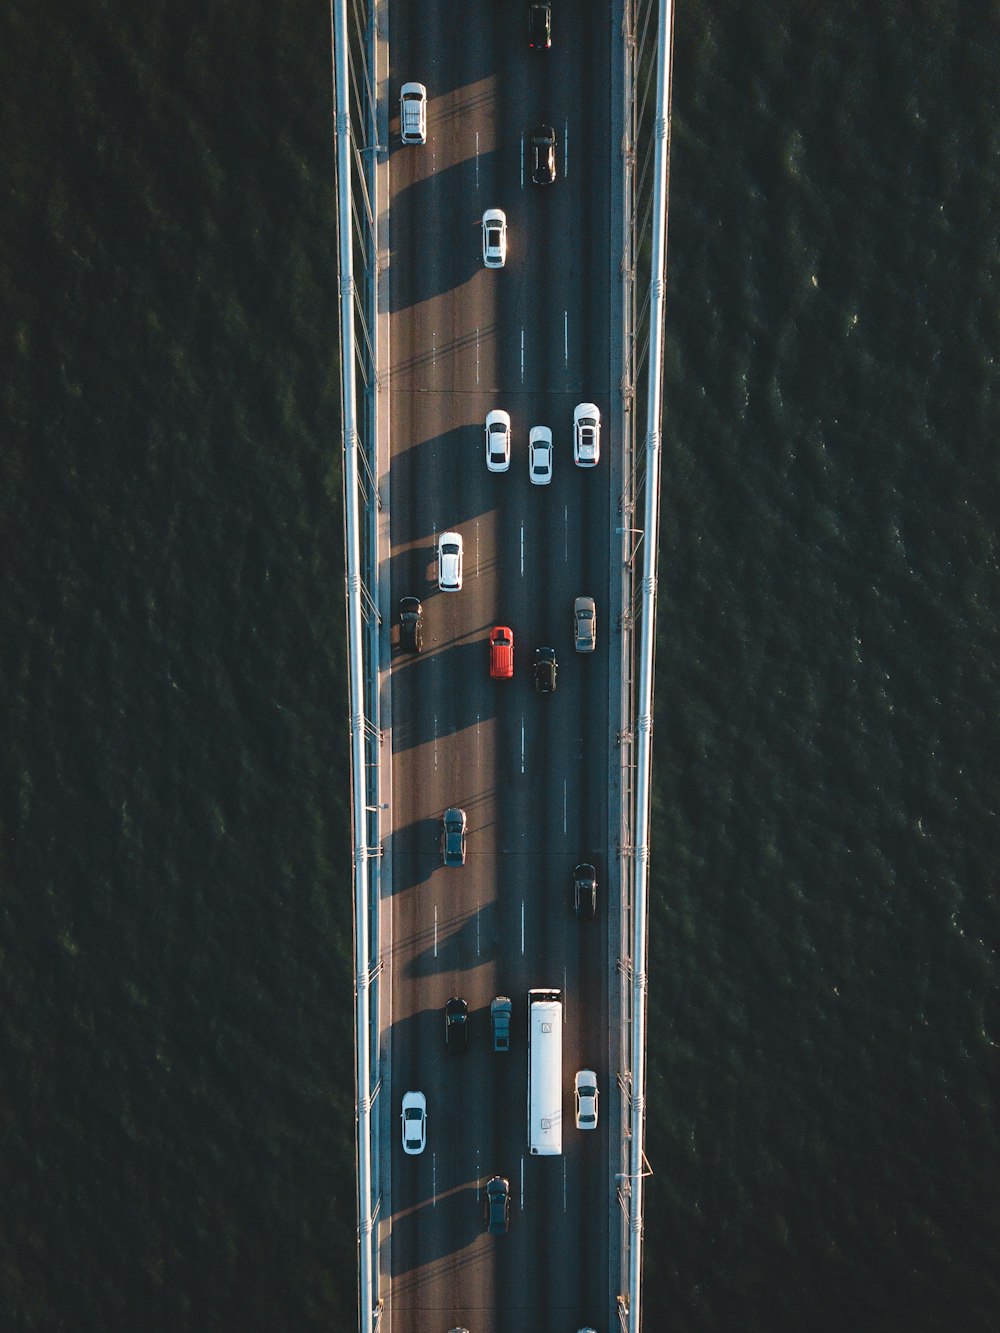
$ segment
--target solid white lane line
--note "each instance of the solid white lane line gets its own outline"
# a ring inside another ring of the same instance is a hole
[[[568,505],[564,507],[564,562],[568,563],[568,534],[569,522]]]
[[[433,721],[433,751],[434,769],[437,770],[438,766],[438,721],[435,714]]]
[[[480,933],[481,911],[481,906],[477,901],[476,910],[476,953],[478,958],[480,955]]]
[[[568,997],[567,993],[568,987],[568,971],[566,966],[564,966],[563,1002],[563,1016],[564,1026],[568,1019]]]

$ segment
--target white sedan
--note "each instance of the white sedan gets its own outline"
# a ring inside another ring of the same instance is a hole
[[[486,448],[486,465],[490,472],[502,472],[509,469],[511,454],[511,418],[505,410],[495,409],[488,414],[485,424]]]
[[[505,264],[507,253],[507,223],[504,211],[497,208],[485,210],[482,219],[482,231],[483,261],[485,266],[491,268],[502,268]]]
[[[581,1130],[593,1130],[597,1128],[598,1120],[598,1103],[599,1097],[596,1073],[590,1070],[579,1070],[575,1077],[575,1119],[576,1127]]]
[[[426,1144],[426,1123],[427,1115],[425,1095],[419,1091],[408,1091],[402,1097],[402,1145],[405,1153],[409,1155],[419,1155],[424,1151]]]
[[[464,545],[462,535],[456,532],[444,532],[438,539],[438,586],[442,592],[453,592],[461,590],[463,579],[463,561]]]
[[[595,466],[599,462],[600,452],[600,412],[596,405],[589,403],[580,403],[574,410],[574,462],[581,467]]]
[[[536,426],[531,428],[529,435],[529,476],[532,483],[538,485],[548,485],[552,479],[553,451],[551,428],[543,426]]]

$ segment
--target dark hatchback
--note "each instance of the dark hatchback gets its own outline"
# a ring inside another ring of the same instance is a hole
[[[551,3],[529,3],[528,19],[529,25],[529,46],[534,49],[548,49],[551,45]]]
[[[533,130],[530,142],[531,181],[537,185],[550,185],[556,180],[556,135],[552,126],[540,125]]]
[[[492,1235],[506,1234],[508,1229],[510,1204],[509,1181],[497,1175],[489,1180],[486,1191],[486,1206],[485,1213],[488,1233]]]
[[[422,647],[422,605],[418,598],[410,595],[401,599],[399,608],[400,614],[400,649],[405,652],[421,653]]]
[[[584,918],[593,918],[596,912],[597,890],[597,884],[595,867],[588,863],[583,863],[576,866],[574,872],[573,897],[574,910],[577,917]]]
[[[535,688],[538,693],[550,693],[556,691],[557,671],[557,662],[555,650],[550,647],[540,647],[535,650],[534,665],[534,676]]]
[[[447,1049],[451,1053],[463,1053],[468,1047],[468,1004],[462,997],[451,997],[445,1007],[445,1036]]]

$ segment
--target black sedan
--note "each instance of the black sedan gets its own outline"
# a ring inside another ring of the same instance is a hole
[[[451,997],[445,1007],[445,1034],[447,1050],[451,1053],[463,1053],[468,1047],[468,1004],[462,997]]]
[[[530,145],[531,181],[537,185],[550,185],[556,180],[556,134],[552,127],[539,124],[531,134]]]
[[[535,650],[534,663],[534,676],[535,688],[538,693],[550,693],[556,691],[557,669],[557,662],[555,650],[550,647],[540,647]]]
[[[548,49],[551,45],[551,4],[546,0],[540,3],[530,3],[528,11],[529,35],[529,46],[534,49]]]

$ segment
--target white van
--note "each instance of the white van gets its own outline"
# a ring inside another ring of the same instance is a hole
[[[424,144],[426,140],[426,87],[420,83],[411,82],[402,85],[400,100],[400,121],[402,142],[406,144]]]

